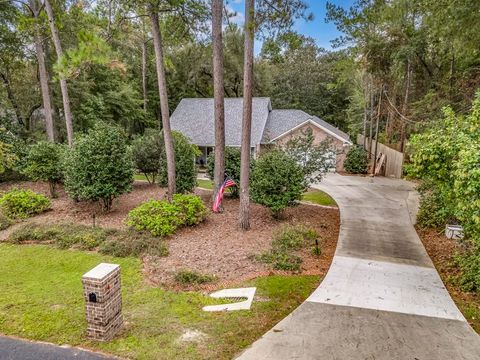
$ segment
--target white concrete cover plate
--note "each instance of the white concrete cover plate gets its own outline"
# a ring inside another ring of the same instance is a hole
[[[216,305],[211,305],[203,307],[204,311],[212,312],[217,311],[226,311],[245,310],[249,310],[253,301],[254,296],[256,291],[256,287],[249,287],[251,288],[246,288],[224,289],[210,294],[211,297],[216,298],[246,298],[246,300],[238,302],[226,304]]]

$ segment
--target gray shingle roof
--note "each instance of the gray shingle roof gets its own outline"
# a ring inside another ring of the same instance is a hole
[[[315,116],[310,115],[301,110],[294,110],[286,109],[284,110],[272,110],[268,119],[262,139],[262,143],[267,143],[286,133],[297,126],[309,120],[313,121],[328,132],[330,132],[345,141],[350,142],[349,136],[337,128],[325,121]]]
[[[186,98],[181,100],[171,117],[171,128],[182,133],[189,138],[191,142],[199,146],[214,146],[215,142],[214,133],[214,106],[213,99],[209,98]],[[225,98],[225,138],[227,146],[240,146],[241,142],[242,114],[243,98]],[[270,98],[253,98],[252,121],[251,141],[252,147],[260,143],[271,107]]]
[[[267,143],[292,129],[309,120],[314,122],[327,131],[345,141],[350,142],[348,135],[320,118],[308,114],[301,110],[271,110],[270,98],[253,98],[251,146],[263,143]],[[214,146],[215,142],[214,131],[214,103],[212,98],[186,98],[181,100],[171,117],[171,125],[172,129],[180,132],[189,138],[191,142],[199,146]],[[225,98],[225,137],[227,146],[240,146],[241,140],[243,98]]]

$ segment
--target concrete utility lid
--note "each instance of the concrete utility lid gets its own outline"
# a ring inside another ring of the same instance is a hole
[[[224,289],[210,294],[211,297],[216,298],[246,298],[246,300],[234,303],[217,305],[212,305],[203,307],[204,311],[212,312],[217,311],[226,311],[245,310],[249,310],[251,306],[256,290],[256,287],[249,287],[251,288],[246,288]]]
[[[113,271],[120,267],[120,265],[116,264],[105,263],[101,263],[83,275],[83,278],[87,278],[100,280],[104,278],[110,274]]]

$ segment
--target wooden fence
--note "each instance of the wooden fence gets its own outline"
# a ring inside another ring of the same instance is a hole
[[[385,155],[384,175],[388,177],[392,177],[400,179],[402,176],[404,158],[404,154],[385,145],[379,142],[377,148],[377,155],[381,153]],[[363,135],[358,133],[357,139],[357,143],[363,146],[364,142]],[[372,158],[373,160],[375,149],[375,139],[373,139],[373,143],[371,148],[372,154]],[[367,137],[366,142],[366,150],[369,151],[370,149],[369,139]]]

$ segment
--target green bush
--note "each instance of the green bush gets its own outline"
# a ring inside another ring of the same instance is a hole
[[[65,189],[72,198],[77,200],[102,201],[104,210],[109,212],[114,198],[131,190],[134,172],[131,154],[126,144],[126,137],[119,128],[101,123],[97,123],[87,134],[76,139],[75,146],[69,149],[66,153],[64,161]]]
[[[155,183],[156,177],[160,170],[160,154],[163,150],[161,140],[161,134],[159,130],[150,129],[145,132],[145,135],[136,137],[132,142],[132,154],[134,163],[137,170],[144,174],[149,183]]]
[[[233,197],[238,197],[239,193],[238,192],[240,181],[240,172],[241,152],[240,148],[232,147],[225,147],[225,174],[229,176],[239,186],[234,186],[228,188],[231,193]],[[207,173],[208,177],[212,180],[214,179],[214,175],[215,155],[212,151],[207,158]]]
[[[318,239],[318,235],[316,231],[302,226],[285,226],[273,234],[272,246],[271,250],[258,256],[257,259],[261,262],[271,265],[274,269],[278,270],[295,271],[299,270],[302,262],[301,258],[291,252],[300,250],[308,246],[314,246],[312,250],[316,251],[315,240]],[[320,247],[318,251],[320,253]]]
[[[461,272],[458,278],[459,283],[464,290],[471,291],[480,292],[480,249],[478,246],[474,246],[467,252],[463,254],[455,256],[455,260],[457,264],[460,268]]]
[[[84,250],[90,250],[99,249],[100,253],[119,257],[138,256],[142,254],[148,254],[158,256],[166,256],[168,252],[164,242],[157,238],[153,238],[147,234],[140,234],[136,232],[100,228],[83,225],[71,224],[58,224],[54,225],[32,224],[27,224],[11,233],[7,241],[19,244],[32,241],[54,245],[62,249],[74,248]]]
[[[142,204],[129,212],[126,223],[129,226],[140,231],[148,231],[155,236],[166,236],[174,234],[178,227],[182,225],[183,221],[183,216],[178,206],[165,200],[160,201],[156,200],[150,200]]]
[[[181,270],[175,273],[175,281],[182,284],[202,284],[212,282],[216,280],[216,277],[211,275],[201,274],[193,271],[187,270]]]
[[[141,231],[148,231],[154,236],[168,236],[174,234],[178,227],[186,225],[187,226],[195,225],[204,220],[207,214],[206,208],[202,201],[199,197],[192,195],[186,195],[176,194],[171,204],[165,200],[158,201],[152,200],[145,202],[129,212],[126,223],[135,229]]]
[[[207,210],[203,202],[199,196],[191,195],[175,194],[173,198],[173,204],[178,207],[180,212],[183,216],[182,223],[188,226],[196,225],[197,224],[204,220],[207,214]]]
[[[62,178],[61,159],[63,148],[59,145],[51,142],[41,141],[31,146],[24,160],[24,165],[21,170],[21,172],[33,181],[44,181],[49,183],[51,196],[56,197],[55,189],[57,184],[61,182]]]
[[[444,227],[446,223],[457,223],[454,214],[455,210],[447,199],[448,194],[446,194],[436,187],[433,183],[427,181],[420,185],[417,189],[420,195],[420,206],[417,215],[417,223],[420,228],[439,228]]]
[[[5,217],[12,219],[23,219],[42,212],[50,208],[50,200],[45,196],[34,192],[30,190],[14,189],[4,194],[0,198],[0,208]]]
[[[11,220],[3,214],[4,213],[0,211],[0,231],[3,230],[4,230],[10,226],[11,224]]]
[[[355,145],[357,146],[352,146],[347,154],[346,158],[344,162],[344,168],[347,172],[355,174],[363,174],[367,173],[368,169],[368,154],[366,150],[360,145]]]
[[[198,147],[190,143],[187,137],[178,132],[173,132],[173,137],[175,157],[176,183],[176,191],[179,193],[185,193],[192,192],[196,186],[196,182],[197,174],[195,164],[195,157],[200,154]],[[158,180],[159,185],[163,187],[167,186],[168,181],[167,172],[167,165],[163,133],[160,139],[162,150],[159,155],[160,161],[159,182]]]
[[[289,156],[284,152],[280,150],[272,150],[259,158],[256,162],[253,170],[251,174],[251,184],[250,188],[251,194],[251,199],[255,202],[268,207],[272,212],[273,216],[277,218],[286,207],[296,205],[296,201],[302,199],[302,193],[306,190],[304,173],[301,167]]]

